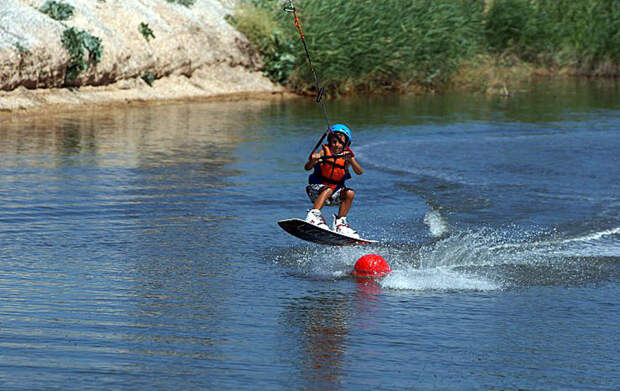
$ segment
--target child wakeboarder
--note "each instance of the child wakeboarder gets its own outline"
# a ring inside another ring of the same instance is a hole
[[[349,167],[358,175],[362,174],[362,168],[356,160],[353,151],[349,148],[352,140],[352,134],[349,128],[342,124],[331,125],[327,138],[329,144],[323,145],[319,152],[311,154],[304,167],[307,172],[314,167],[314,171],[309,177],[309,184],[305,189],[314,207],[307,214],[306,221],[321,228],[329,229],[324,218],[321,214],[321,210],[324,205],[339,205],[338,215],[334,215],[333,230],[338,233],[353,237],[359,238],[359,234],[348,225],[346,217],[351,207],[355,194],[353,189],[345,187],[345,181],[350,178]]]

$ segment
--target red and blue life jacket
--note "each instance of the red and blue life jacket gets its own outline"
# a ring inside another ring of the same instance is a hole
[[[346,160],[342,157],[332,157],[333,155],[326,144],[322,146],[324,154],[322,158],[322,161],[314,166],[314,172],[309,177],[309,184],[323,184],[335,190],[344,187],[345,181],[351,178],[351,176],[346,166]]]

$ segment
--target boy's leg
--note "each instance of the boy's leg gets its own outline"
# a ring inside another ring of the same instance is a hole
[[[355,196],[355,190],[347,188],[343,188],[341,191],[341,203],[339,208],[338,217],[343,217],[347,216],[349,210],[350,210],[353,200]]]
[[[341,189],[341,202],[338,214],[337,216],[334,216],[333,228],[335,232],[343,234],[352,237],[359,238],[358,234],[355,230],[351,229],[347,221],[346,216],[352,204],[355,194],[354,190],[346,188]]]
[[[305,221],[322,228],[330,230],[321,214],[321,209],[324,205],[326,201],[333,193],[333,189],[325,186],[320,189],[314,190],[311,184],[307,190],[308,194],[311,199],[315,197],[316,191],[320,191],[314,202],[313,209],[309,210]]]
[[[312,209],[316,209],[321,210],[325,203],[328,198],[332,195],[334,191],[333,189],[326,186],[319,195],[315,201]]]

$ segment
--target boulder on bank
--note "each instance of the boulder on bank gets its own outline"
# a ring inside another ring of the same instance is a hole
[[[0,94],[0,109],[11,110],[44,104],[45,97],[51,96],[49,91],[39,93],[38,89],[52,89],[70,86],[104,86],[107,94],[116,89],[125,93],[123,99],[127,99],[127,89],[144,89],[144,94],[129,94],[132,99],[180,98],[255,91],[278,91],[282,89],[262,76],[260,60],[251,49],[246,38],[227,23],[224,17],[232,11],[219,0],[198,0],[190,7],[164,0],[59,0],[74,7],[73,16],[67,20],[58,21],[40,11],[46,0],[3,0],[0,7],[0,90],[11,91]],[[85,32],[101,40],[103,50],[100,62],[82,71],[73,79],[66,78],[71,57],[61,41],[64,32],[70,28]],[[148,26],[155,36],[147,39],[140,31],[140,24]],[[146,74],[155,80],[153,89],[142,79]],[[75,100],[75,93],[71,91],[71,102]],[[62,88],[59,93],[67,93],[68,89]],[[110,96],[103,101],[115,100]]]

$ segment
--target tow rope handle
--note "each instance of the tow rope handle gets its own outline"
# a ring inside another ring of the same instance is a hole
[[[345,154],[335,154],[337,155],[333,155],[325,157],[326,156],[319,158],[318,162],[322,162],[332,160],[335,162],[338,158],[342,158],[346,156]],[[353,156],[352,154],[351,156]]]
[[[318,148],[329,133],[330,132],[330,128],[328,127],[326,131],[324,132],[322,136],[316,144],[309,155],[309,159],[313,155]]]

